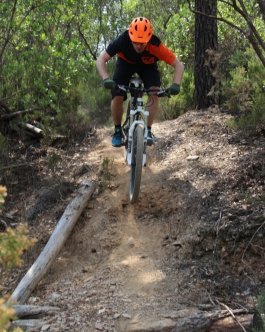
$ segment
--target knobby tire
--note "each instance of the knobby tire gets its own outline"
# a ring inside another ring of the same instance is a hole
[[[142,168],[143,159],[144,145],[144,127],[141,125],[137,125],[137,126],[134,131],[133,136],[132,157],[131,169],[130,182],[130,202],[133,203],[137,201],[139,195],[141,182]]]

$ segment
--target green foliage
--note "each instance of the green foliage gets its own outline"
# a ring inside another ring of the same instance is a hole
[[[1,131],[0,133],[0,164],[1,166],[1,161],[5,160],[7,158],[8,150],[8,144],[7,140],[4,135],[1,134]]]
[[[237,67],[231,71],[231,79],[228,83],[228,85],[225,89],[225,95],[227,100],[225,106],[230,110],[238,112],[245,112],[250,109],[252,102],[250,97],[251,89],[250,81],[246,74],[245,68],[241,67]]]
[[[187,3],[184,4],[179,6],[174,15],[172,15],[167,23],[166,30],[160,33],[162,39],[165,44],[173,50],[181,61],[185,63],[186,67],[190,68],[193,64],[194,60],[194,42],[195,34],[194,19],[194,15],[189,11]]]
[[[7,305],[5,300],[2,298],[0,298],[0,331],[6,332],[9,326],[10,322],[10,320],[14,318],[15,314],[15,311],[11,307]],[[14,330],[17,331],[21,331],[20,329],[18,330]]]
[[[184,74],[181,86],[181,91],[175,98],[174,96],[168,99],[164,98],[159,100],[160,104],[159,111],[159,119],[164,120],[168,120],[177,118],[180,115],[184,113],[189,109],[193,107],[193,101],[194,85],[193,74],[191,70],[187,68],[184,73]],[[168,82],[166,86],[170,83]]]
[[[0,263],[5,265],[8,268],[12,268],[21,265],[22,261],[21,256],[24,251],[34,244],[35,240],[28,238],[28,230],[26,226],[20,224],[16,229],[8,228],[5,232],[0,234]]]
[[[85,110],[79,109],[69,109],[66,111],[61,111],[57,114],[56,119],[56,126],[58,130],[61,134],[66,136],[69,140],[80,140],[84,139],[89,132],[90,132],[91,126],[88,118],[84,111]]]
[[[53,173],[57,169],[58,165],[61,160],[61,159],[60,155],[56,154],[57,153],[52,153],[48,158],[48,167]]]
[[[265,290],[263,290],[260,295],[259,295],[257,299],[257,303],[256,307],[259,312],[263,314],[265,314]]]
[[[265,69],[259,61],[252,50],[248,48],[242,55],[245,59],[245,63],[244,67],[240,65],[234,68],[231,72],[231,80],[227,79],[223,88],[223,95],[225,99],[224,105],[228,109],[234,112],[238,115],[234,122],[234,126],[251,133],[256,131],[265,126],[265,96],[264,92],[265,80]]]
[[[113,158],[105,157],[104,157],[102,161],[100,170],[98,175],[102,189],[109,187],[111,181],[114,176],[113,170],[113,166],[114,160]]]
[[[236,120],[235,121],[236,127],[237,127],[243,131],[247,131],[246,133],[252,134],[256,133],[259,129],[263,129],[265,124],[265,110],[264,106],[265,100],[264,96],[257,96],[254,101],[252,108],[249,113],[246,114],[241,116]]]
[[[5,0],[0,3],[1,20],[0,25],[0,70],[1,76],[0,95],[10,109],[24,109],[32,107],[53,111],[53,120],[48,112],[41,120],[50,127],[45,129],[46,138],[53,135],[58,131],[75,139],[79,131],[84,135],[89,125],[109,122],[110,94],[102,88],[100,80],[95,70],[95,59],[110,41],[127,28],[133,17],[143,15],[149,17],[153,23],[155,32],[169,48],[173,50],[186,67],[181,93],[178,97],[162,103],[166,118],[176,117],[192,105],[193,93],[194,48],[195,29],[194,24],[194,15],[189,9],[186,1],[137,0],[125,1],[105,0],[101,1],[91,0],[57,2],[52,0],[42,1],[29,0],[13,2]],[[246,79],[251,81],[248,87],[232,85],[238,80],[241,71],[237,67],[245,68],[246,48],[247,42],[240,34],[223,22],[219,23],[219,47],[223,54],[222,79],[231,90],[224,93],[226,102],[234,107],[255,110],[263,100],[253,90],[258,91],[258,87],[254,87],[254,82],[260,82],[260,78],[255,75],[259,71],[253,67],[250,72],[252,55],[247,55]],[[243,29],[247,27],[243,17],[222,2],[218,2],[218,14]],[[243,1],[260,36],[265,39],[264,23],[259,12],[259,7],[251,2]],[[163,79],[167,86],[172,81],[172,72],[167,69],[162,69]],[[237,102],[238,96],[233,100],[232,93],[241,92],[239,106]],[[247,89],[247,100],[243,101],[243,89]],[[107,65],[112,72],[113,61]],[[0,154],[2,150],[0,141]]]
[[[9,228],[3,233],[0,233],[0,264],[2,264],[9,268],[19,265],[22,263],[21,257],[23,251],[30,247],[35,241],[32,239],[28,239],[28,229],[24,226],[19,226],[16,230]],[[6,332],[10,324],[10,322],[15,316],[15,311],[6,302],[5,298],[0,298],[0,331]],[[6,187],[0,186],[0,210],[1,212],[1,207],[4,202],[7,192]],[[13,332],[21,332],[21,329],[17,328]]]
[[[110,108],[111,96],[110,91],[105,89],[102,84],[101,80],[98,75],[95,68],[88,74],[86,81],[80,82],[78,88],[80,95],[81,103],[80,101],[79,111],[83,112],[86,116],[88,120],[91,124],[106,124],[109,122],[111,115]],[[111,61],[108,66],[108,69],[111,75],[113,69],[113,61]]]
[[[63,5],[57,2],[48,1],[37,4],[31,0],[26,2],[17,2],[15,11],[12,17],[12,2],[3,4],[0,4],[0,11],[4,11],[6,24],[2,26],[2,35],[5,35],[8,43],[6,47],[0,41],[0,51],[3,50],[3,60],[4,66],[0,66],[1,75],[4,83],[0,87],[1,96],[7,100],[10,108],[21,109],[34,105],[42,109],[49,108],[57,110],[63,108],[69,97],[69,93],[76,83],[77,78],[84,77],[88,69],[92,64],[92,58],[83,56],[85,50],[83,45],[79,38],[79,34],[75,24],[75,12],[77,9],[72,2],[68,1]],[[12,23],[12,30],[8,33],[5,28]]]
[[[262,326],[263,324],[263,327],[258,329],[254,329],[255,332],[264,332],[265,330],[265,290],[263,290],[259,296],[258,295],[257,300],[256,309],[258,313],[261,318],[261,319],[260,325]]]

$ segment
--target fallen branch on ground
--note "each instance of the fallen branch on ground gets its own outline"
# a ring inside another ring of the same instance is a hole
[[[23,129],[27,131],[27,133],[32,135],[34,136],[41,137],[43,134],[43,130],[35,126],[28,123],[22,122],[21,121],[18,125]]]
[[[233,318],[236,323],[237,324],[241,327],[242,331],[246,332],[246,330],[239,320],[235,315],[232,309],[230,308],[225,304],[221,302],[220,303],[217,299],[217,302],[227,310]]]
[[[25,305],[13,305],[12,307],[15,311],[15,313],[16,317],[20,318],[27,317],[43,315],[47,315],[54,314],[60,310],[58,307],[47,306],[43,306]]]
[[[11,323],[11,328],[19,327],[27,330],[28,331],[32,331],[33,329],[35,332],[37,328],[38,330],[38,331],[44,326],[48,324],[49,324],[50,321],[39,319],[30,319],[26,320],[16,320]]]
[[[17,168],[27,167],[31,166],[36,165],[36,163],[28,162],[27,163],[15,164],[13,164],[6,166],[0,168],[0,172],[7,170],[9,170]]]
[[[36,111],[41,111],[38,109],[25,109],[27,110],[23,110],[14,112],[1,115],[0,118],[2,120],[7,119],[11,119],[18,116],[28,113]]]
[[[172,331],[177,332],[187,332],[185,331],[194,332],[200,331],[203,332],[221,332],[226,331],[237,332],[248,331],[254,327],[254,312],[250,310],[247,311],[242,309],[228,310],[220,310],[220,308],[216,306],[212,311],[205,310],[199,310],[196,308],[189,308],[180,310],[168,316],[164,316],[165,318],[169,318],[177,323]]]
[[[83,183],[79,189],[75,198],[67,207],[63,215],[59,221],[48,242],[39,256],[23,278],[11,296],[8,302],[15,302],[23,304],[29,297],[31,293],[50,267],[60,251],[71,232],[79,217],[86,206],[95,189],[95,184],[90,182],[88,183]]]

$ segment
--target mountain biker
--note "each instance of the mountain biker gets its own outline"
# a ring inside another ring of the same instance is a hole
[[[160,76],[157,65],[157,61],[161,60],[172,66],[174,70],[172,85],[166,90],[173,95],[177,95],[180,91],[180,85],[184,69],[184,65],[179,61],[174,53],[164,45],[158,37],[153,34],[153,30],[151,22],[146,17],[136,17],[131,23],[128,29],[111,42],[106,49],[99,56],[96,61],[96,65],[98,72],[102,79],[104,87],[111,90],[112,96],[111,107],[111,111],[115,128],[112,138],[112,145],[115,147],[120,147],[122,143],[122,132],[121,125],[123,110],[123,102],[126,98],[126,93],[117,88],[117,84],[122,85],[129,85],[129,81],[132,75],[136,73],[140,76],[143,81],[145,88],[159,89],[161,82]],[[157,95],[152,95],[152,101],[150,98],[146,108],[149,114],[147,126],[148,128],[147,145],[153,145],[153,136],[151,131],[151,127],[158,109],[158,99]],[[113,79],[110,78],[107,68],[107,63],[115,54],[118,57],[113,77]]]

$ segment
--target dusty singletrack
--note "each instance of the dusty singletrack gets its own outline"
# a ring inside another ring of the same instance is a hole
[[[149,331],[151,327],[156,331],[166,331],[173,327],[175,323],[170,317],[175,310],[182,308],[181,301],[190,291],[188,286],[181,290],[177,287],[183,282],[186,274],[171,267],[171,262],[178,250],[183,245],[177,242],[177,233],[183,233],[182,229],[186,228],[186,233],[189,227],[187,220],[182,220],[182,213],[176,212],[183,199],[183,193],[178,196],[176,192],[166,184],[167,172],[155,162],[152,152],[155,148],[150,148],[148,166],[143,169],[141,191],[138,202],[134,204],[129,204],[129,169],[124,160],[124,150],[111,147],[109,137],[103,130],[101,142],[88,156],[89,162],[94,162],[100,170],[105,159],[109,163],[109,167],[102,172],[110,172],[111,180],[103,183],[104,188],[103,193],[99,192],[91,202],[67,243],[63,252],[36,293],[37,298],[40,296],[44,302],[64,308],[57,320],[52,326],[53,331],[57,329],[81,331]],[[103,179],[107,174],[102,174]]]
[[[157,143],[148,150],[148,166],[143,170],[141,190],[138,203],[129,204],[129,169],[124,160],[124,150],[112,148],[110,142],[110,131],[105,129],[97,131],[98,142],[91,148],[82,147],[73,159],[76,163],[89,165],[89,172],[80,177],[81,182],[83,178],[97,181],[98,187],[62,251],[49,272],[31,296],[28,303],[57,306],[61,309],[42,330],[46,331],[123,332],[148,332],[187,331],[176,327],[181,318],[189,317],[197,309],[210,310],[222,302],[233,308],[252,307],[265,279],[263,252],[255,253],[255,246],[263,247],[263,222],[264,204],[256,199],[255,204],[248,203],[242,194],[242,190],[258,193],[262,192],[263,180],[264,140],[247,143],[225,124],[230,116],[214,109],[207,112],[189,112],[175,120],[158,123],[153,127]],[[249,166],[256,167],[256,173],[245,173]],[[44,215],[42,220],[48,220]]]
[[[131,205],[128,198],[129,168],[124,164],[123,149],[115,149],[111,147],[109,137],[102,139],[101,143],[89,157],[97,163],[100,169],[103,159],[112,160],[109,170],[112,176],[107,188],[93,200],[67,243],[63,253],[44,282],[46,297],[41,291],[41,296],[52,305],[66,306],[51,330],[60,330],[63,323],[63,330],[88,331],[127,331],[150,330],[150,327],[165,331],[174,326],[174,321],[169,318],[171,311],[178,309],[178,284],[182,281],[183,275],[171,267],[169,262],[165,261],[166,257],[163,241],[170,240],[170,223],[165,219],[161,222],[158,218],[165,210],[166,214],[174,210],[175,196],[173,201],[167,188],[163,188],[163,175],[158,167],[149,159],[149,166],[143,170],[141,192],[138,203]]]

